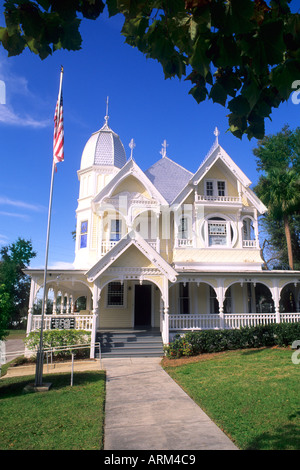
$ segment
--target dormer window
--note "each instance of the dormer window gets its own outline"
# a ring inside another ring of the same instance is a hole
[[[208,196],[212,196],[214,195],[213,186],[213,181],[206,181],[206,195]]]
[[[226,181],[222,180],[206,180],[205,183],[205,194],[206,196],[215,197],[222,197],[226,195]]]
[[[225,181],[217,181],[217,186],[218,196],[225,196]]]

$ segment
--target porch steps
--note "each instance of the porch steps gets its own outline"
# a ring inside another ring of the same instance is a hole
[[[96,342],[100,342],[101,348],[101,357],[158,357],[163,356],[163,345],[161,335],[161,333],[157,330],[137,329],[123,330],[98,330],[96,337]],[[96,355],[99,353],[96,349]]]

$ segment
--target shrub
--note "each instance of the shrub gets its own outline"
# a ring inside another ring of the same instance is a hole
[[[165,355],[169,358],[178,358],[184,356],[191,356],[206,353],[218,352],[226,350],[264,347],[279,346],[286,346],[291,345],[293,341],[300,340],[300,323],[281,323],[279,324],[274,324],[251,327],[245,327],[240,329],[224,330],[211,330],[189,331],[182,336],[176,335],[174,341],[164,347]]]
[[[58,348],[61,347],[79,345],[89,345],[91,340],[91,333],[84,330],[76,330],[72,329],[68,330],[60,330],[56,329],[54,330],[45,330],[43,333],[43,344],[45,349],[56,347]],[[40,336],[40,331],[39,330],[30,333],[25,340],[26,347],[30,350],[35,351],[39,348]],[[68,357],[72,352],[78,357],[85,357],[89,355],[89,348],[83,348],[85,349],[80,349],[61,351],[54,353],[55,356],[60,357]]]

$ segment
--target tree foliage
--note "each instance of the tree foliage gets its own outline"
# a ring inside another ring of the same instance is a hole
[[[157,60],[162,66],[165,78],[178,77],[190,81],[192,86],[189,92],[199,104],[207,98],[228,108],[229,130],[240,139],[245,133],[250,140],[253,136],[260,139],[265,135],[265,119],[270,117],[272,110],[288,99],[294,82],[300,78],[300,15],[292,12],[289,6],[291,0],[178,0],[106,0],[109,16],[123,14],[124,22],[121,32],[128,44],[139,49],[146,57]],[[27,47],[43,59],[57,49],[77,50],[81,48],[81,39],[79,28],[81,15],[85,18],[96,19],[105,8],[102,0],[8,0],[4,3],[6,27],[0,28],[0,40],[11,56],[19,54]]]
[[[281,131],[275,135],[267,136],[259,142],[258,147],[253,151],[257,158],[257,167],[261,174],[258,182],[255,188],[255,191],[268,208],[268,213],[265,217],[265,225],[270,237],[270,243],[276,248],[278,255],[277,266],[284,265],[288,262],[290,269],[294,269],[296,264],[297,270],[300,266],[300,228],[299,224],[300,218],[300,128],[297,128],[293,133],[287,125]],[[283,242],[285,237],[286,243]]]
[[[23,316],[26,316],[26,312],[28,305],[29,290],[30,286],[30,281],[27,275],[23,271],[30,262],[30,260],[37,255],[33,250],[31,241],[20,238],[10,245],[4,246],[0,249],[0,323],[6,324],[6,326],[21,322]]]

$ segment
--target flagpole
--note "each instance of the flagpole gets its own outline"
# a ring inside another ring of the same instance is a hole
[[[42,386],[43,376],[43,360],[44,356],[43,345],[43,333],[44,325],[45,307],[47,294],[46,287],[47,271],[48,259],[49,245],[50,231],[51,217],[52,207],[53,191],[54,175],[56,164],[53,155],[51,178],[50,191],[48,213],[47,233],[46,242],[45,264],[44,275],[44,282],[43,284],[44,288],[42,305],[41,324],[40,337],[39,348],[37,353],[36,366],[35,382],[35,386]],[[58,103],[60,103],[62,87],[63,67],[61,67],[60,80],[58,100]]]

